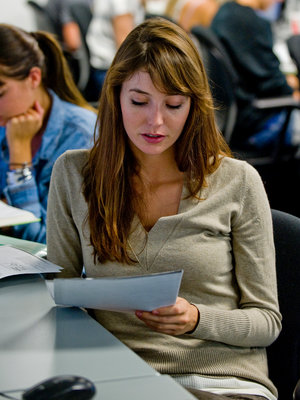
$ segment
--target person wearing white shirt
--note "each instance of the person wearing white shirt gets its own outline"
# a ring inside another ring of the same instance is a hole
[[[145,8],[143,0],[112,0],[108,1],[98,0],[94,0],[93,17],[88,30],[87,37],[87,42],[90,53],[90,61],[92,69],[91,78],[98,97],[102,87],[106,72],[109,67],[118,48],[130,31],[137,25],[142,22],[145,16]]]

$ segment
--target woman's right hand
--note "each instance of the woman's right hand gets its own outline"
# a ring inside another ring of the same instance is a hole
[[[43,124],[44,114],[44,110],[38,101],[36,101],[33,107],[23,114],[11,118],[6,125],[6,137],[9,149],[10,161],[11,164],[16,164],[29,163],[32,161],[31,146],[31,142],[33,138],[40,130]]]

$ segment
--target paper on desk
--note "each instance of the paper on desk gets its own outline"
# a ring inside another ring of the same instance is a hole
[[[62,268],[46,260],[36,256],[32,255],[27,252],[7,245],[2,245],[4,246],[0,246],[0,279],[6,277],[16,275],[24,274],[45,273],[49,273],[60,272]]]
[[[15,207],[12,206],[7,204],[0,200],[0,227],[10,226],[30,223],[40,221],[40,218],[37,218],[34,214],[29,211]]]
[[[176,300],[180,286],[183,273],[183,270],[135,276],[111,278],[90,278],[84,279],[80,278],[60,279],[54,279],[53,284],[53,297],[57,305],[73,306],[124,312],[138,310],[150,311],[157,308],[174,304]]]

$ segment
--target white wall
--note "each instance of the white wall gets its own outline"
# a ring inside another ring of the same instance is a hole
[[[6,23],[15,25],[29,31],[33,31],[36,30],[36,26],[34,16],[30,6],[28,5],[26,0],[0,0],[0,23]]]

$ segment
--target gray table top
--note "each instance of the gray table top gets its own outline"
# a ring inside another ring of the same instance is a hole
[[[132,351],[94,320],[84,311],[78,308],[56,307],[46,287],[44,280],[37,275],[23,276],[0,279],[0,319],[1,323],[0,336],[0,391],[20,389],[25,389],[51,376],[66,374],[72,374],[84,376],[95,382],[160,375]]]

